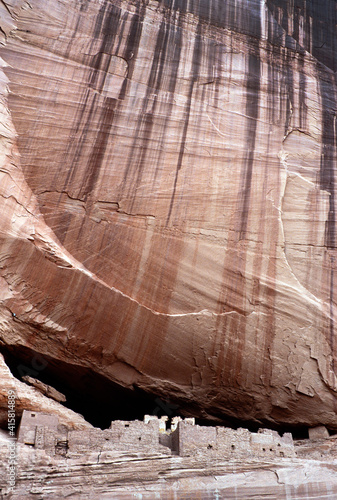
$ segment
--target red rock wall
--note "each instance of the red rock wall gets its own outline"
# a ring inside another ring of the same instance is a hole
[[[4,126],[1,191],[1,339],[6,345],[24,345],[54,358],[89,367],[124,386],[135,386],[179,402],[181,410],[205,417],[232,416],[242,420],[337,427],[336,404],[335,280],[335,77],[330,67],[326,66],[276,17],[276,1],[267,6],[256,0],[181,2],[106,1],[14,0],[3,2],[5,48],[0,49],[9,88],[2,112]]]

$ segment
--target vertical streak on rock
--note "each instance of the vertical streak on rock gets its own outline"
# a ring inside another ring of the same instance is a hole
[[[336,221],[335,212],[335,195],[334,191],[335,185],[334,175],[335,151],[334,123],[335,117],[329,104],[325,95],[324,82],[321,80],[322,102],[322,127],[323,125],[322,135],[323,151],[321,159],[320,174],[320,188],[330,193],[329,204],[329,213],[326,225],[325,246],[326,244],[327,249],[335,249],[335,225]]]
[[[242,209],[240,206],[241,218],[239,232],[239,240],[245,239],[247,230],[249,211],[251,192],[251,187],[253,171],[255,145],[256,139],[257,123],[259,112],[259,97],[260,75],[261,70],[259,57],[257,57],[253,54],[249,54],[248,63],[246,112],[247,118],[246,141],[247,149],[244,170],[242,174],[241,187],[241,197]]]
[[[92,61],[93,68],[89,75],[88,87],[80,111],[76,128],[81,135],[75,146],[75,154],[73,158],[73,164],[69,171],[67,183],[71,180],[71,175],[74,175],[76,163],[86,162],[86,157],[82,158],[82,148],[88,136],[88,131],[92,128],[91,122],[95,116],[99,127],[87,164],[87,174],[78,196],[87,199],[88,195],[95,189],[96,182],[100,173],[100,169],[108,145],[111,141],[111,128],[121,102],[125,99],[128,86],[131,81],[142,31],[142,20],[144,16],[145,8],[138,6],[131,19],[127,42],[124,52],[125,59],[128,63],[128,74],[124,81],[117,99],[105,97],[101,111],[97,98],[97,94],[92,92],[101,92],[105,79],[99,79],[99,71],[107,72],[116,39],[122,36],[123,32],[120,25],[124,26],[126,19],[121,23],[121,10],[111,3],[105,3],[101,8],[96,20],[94,32],[94,39],[102,38],[100,49]],[[92,101],[88,114],[86,110],[91,99]]]
[[[162,75],[168,42],[168,37],[170,29],[170,25],[165,23],[163,19],[158,32],[154,55],[146,90],[146,95],[143,101],[143,105],[141,111],[138,116],[133,141],[128,158],[123,179],[124,185],[128,179],[131,187],[128,194],[132,196],[132,208],[134,201],[134,191],[141,179],[145,160],[147,152],[148,143],[151,138],[151,134],[153,125],[153,116],[156,106],[156,98],[152,106],[151,112],[147,111],[149,98],[149,94],[160,88]]]
[[[299,126],[301,130],[306,130],[306,125],[307,111],[305,102],[306,94],[306,83],[307,85],[304,69],[304,54],[300,53],[298,56],[299,81]]]
[[[266,0],[267,6],[275,19],[288,35],[298,42],[300,46],[309,52],[322,63],[326,66],[335,71],[337,66],[336,37],[336,28],[337,13],[335,0],[326,0],[323,2],[303,0],[294,2],[294,0]]]
[[[156,122],[156,117],[161,114],[159,109],[161,104],[158,96],[162,90],[167,88],[169,95],[169,102],[165,107],[165,114],[160,125],[162,131],[156,159],[156,167],[154,170],[153,182],[155,182],[161,157],[162,151],[165,146],[165,138],[166,126],[170,122],[173,103],[173,98],[177,81],[177,74],[180,61],[182,40],[181,39],[181,28],[176,25],[175,18],[172,22],[162,19],[154,48],[153,58],[146,87],[146,94],[143,100],[143,104],[137,120],[133,141],[127,163],[127,167],[124,174],[123,181],[128,187],[128,194],[132,199],[130,207],[130,212],[134,208],[136,188],[141,182],[144,170],[147,165],[148,146],[151,143],[153,126]],[[171,71],[167,75],[167,68],[169,60],[173,60],[173,66]],[[122,195],[126,196],[124,190]]]
[[[286,75],[286,80],[284,83],[284,89],[287,93],[286,106],[286,117],[284,131],[284,138],[288,134],[291,126],[292,115],[294,104],[294,84],[293,71],[291,63],[291,55],[286,51],[284,58],[284,71]]]
[[[245,275],[248,247],[249,243],[245,241],[248,229],[249,213],[253,174],[254,160],[254,154],[259,115],[261,67],[260,56],[254,39],[252,39],[248,60],[246,80],[246,152],[241,173],[237,210],[233,220],[235,229],[230,235],[227,245],[223,276],[223,286],[218,299],[219,308],[217,312],[236,312],[236,314],[218,317],[216,329],[221,333],[221,338],[215,340],[215,349],[219,349],[215,382],[217,386],[225,384],[236,388],[242,381],[242,359],[245,342],[245,333],[247,321],[246,316],[241,312],[245,311],[246,293],[246,279]],[[250,28],[254,27],[255,33],[261,34],[261,26],[256,20],[260,21],[260,16],[249,20]],[[264,342],[269,349],[270,335],[266,333],[268,339]],[[230,270],[231,279],[228,283],[228,270]],[[231,338],[227,335],[231,331]]]
[[[75,119],[75,124],[74,137],[71,137],[65,152],[65,161],[70,164],[68,167],[68,174],[65,180],[64,190],[67,191],[68,186],[76,175],[77,166],[81,166],[81,162],[86,160],[81,159],[82,149],[88,137],[89,131],[92,129],[90,125],[95,115],[98,95],[94,92],[100,67],[100,62],[103,55],[103,49],[88,62],[93,67],[88,76],[88,85],[84,92],[84,94],[80,100]],[[110,42],[114,31],[116,32],[120,18],[120,11],[111,5],[107,15],[107,5],[106,1],[99,11],[95,20],[95,24],[93,32],[93,40],[95,40],[103,34],[103,41],[101,45],[101,50],[107,43],[107,36],[108,28],[110,28]],[[70,43],[68,47],[68,53],[70,50]],[[105,50],[109,49],[106,46]],[[86,109],[89,108],[89,113]]]
[[[335,363],[337,354],[334,336],[334,304],[335,300],[334,295],[334,257],[336,246],[336,218],[335,195],[336,142],[335,111],[337,105],[335,95],[331,95],[331,90],[335,85],[335,79],[332,75],[328,81],[326,81],[327,76],[325,72],[324,78],[320,75],[320,82],[322,105],[322,150],[320,170],[320,188],[329,193],[329,210],[325,233],[325,243],[327,255],[327,265],[330,269],[329,284],[329,296],[330,306],[329,311],[330,315],[329,334],[329,341],[332,354],[332,370],[335,371]]]
[[[257,233],[257,240],[255,244],[253,269],[254,273],[251,297],[251,302],[254,306],[258,305],[262,302],[267,305],[267,317],[258,317],[255,329],[254,344],[255,354],[254,359],[262,358],[261,364],[264,368],[260,371],[252,370],[253,375],[249,381],[251,383],[261,384],[261,371],[263,375],[263,380],[266,385],[270,382],[271,368],[269,353],[273,340],[273,336],[275,325],[274,309],[275,301],[275,293],[269,288],[265,287],[261,287],[261,278],[263,278],[263,272],[264,260],[260,257],[266,253],[270,256],[267,275],[270,280],[274,283],[276,282],[276,251],[277,245],[278,223],[277,216],[266,218],[266,214],[268,209],[268,205],[266,206],[267,195],[270,189],[274,187],[275,178],[269,164],[269,155],[271,138],[271,134],[268,134],[266,154],[266,159],[260,164],[261,174],[259,177],[261,183],[260,214]],[[280,85],[279,74],[276,70],[274,62],[271,57],[268,60],[268,89],[266,97],[267,117],[267,122],[272,125],[280,119],[279,114],[282,114],[282,101],[278,102],[275,98],[279,96],[279,89]],[[259,107],[263,109],[264,105],[262,98]],[[261,331],[267,332],[263,337]],[[279,195],[275,195],[276,200]],[[269,235],[273,235],[272,239]]]
[[[202,32],[200,23],[199,22],[196,32],[191,69],[191,73],[189,90],[187,94],[187,101],[184,112],[185,116],[185,119],[182,133],[178,158],[176,166],[176,170],[173,188],[166,222],[166,226],[169,224],[172,213],[173,207],[176,197],[177,186],[179,174],[182,166],[186,141],[190,117],[192,100],[195,82],[200,71],[200,65],[202,64],[203,52],[203,39],[201,35]]]
[[[99,130],[95,141],[92,147],[92,151],[87,166],[87,174],[84,184],[81,189],[79,197],[84,199],[86,201],[90,196],[94,189],[100,172],[100,168],[104,159],[104,156],[108,145],[109,137],[115,113],[116,99],[106,98],[103,105],[103,112],[101,113]]]
[[[335,374],[336,372],[335,362],[336,360],[336,344],[334,336],[334,257],[331,257],[330,281],[330,327],[329,331],[330,335],[330,342],[332,354],[332,369]]]

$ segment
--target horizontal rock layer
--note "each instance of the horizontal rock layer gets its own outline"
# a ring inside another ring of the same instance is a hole
[[[292,459],[266,460],[262,463],[255,460],[246,461],[224,460],[211,461],[198,457],[170,457],[161,453],[117,452],[89,452],[76,459],[50,457],[43,451],[19,444],[16,449],[18,464],[17,468],[16,485],[9,497],[14,500],[44,498],[52,499],[67,498],[81,500],[90,497],[127,499],[140,497],[145,500],[152,500],[159,497],[164,500],[170,500],[174,498],[201,498],[206,500],[220,497],[232,500],[251,498],[270,498],[300,500],[321,498],[334,499],[337,493],[336,472],[336,460],[328,462],[304,459]],[[6,462],[8,455],[8,448],[4,438],[0,438],[0,470],[3,474],[2,478],[6,477]],[[10,491],[7,485],[5,481],[1,485],[5,494]]]
[[[53,359],[88,368],[127,388],[137,387],[176,402],[182,413],[216,419],[228,417],[272,425],[324,425],[337,429],[336,401],[335,262],[336,232],[335,207],[335,121],[336,99],[333,52],[335,14],[327,0],[317,13],[312,2],[302,2],[294,13],[287,2],[248,0],[182,2],[178,1],[75,0],[7,0],[1,3],[4,65],[1,75],[1,117],[0,328],[2,344],[13,350],[24,347]],[[329,38],[321,51],[315,45],[324,35]]]

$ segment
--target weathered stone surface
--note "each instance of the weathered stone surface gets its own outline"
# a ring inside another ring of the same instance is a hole
[[[228,460],[227,454],[208,457],[208,450],[204,449],[203,453],[190,456],[167,455],[156,448],[147,450],[147,443],[142,449],[121,449],[118,443],[105,441],[103,435],[108,432],[95,429],[88,431],[73,431],[68,434],[69,443],[72,447],[76,446],[76,434],[82,434],[82,441],[78,441],[80,453],[75,454],[68,449],[64,455],[57,452],[52,454],[46,439],[48,435],[45,428],[38,426],[35,432],[34,447],[18,443],[15,450],[17,461],[15,486],[12,492],[6,483],[6,464],[8,460],[8,439],[0,433],[0,485],[4,498],[18,499],[25,498],[65,498],[84,499],[89,497],[98,498],[135,498],[152,499],[193,498],[212,499],[218,498],[235,499],[257,498],[298,499],[325,498],[333,500],[337,493],[337,450],[330,442],[330,450],[317,446],[315,458],[311,456],[310,443],[300,443],[301,458],[286,458],[266,456],[262,461],[239,452],[239,458],[234,455]],[[235,430],[230,439],[235,441],[240,440],[240,431],[234,439]],[[51,428],[49,437],[54,438],[54,448],[57,440]],[[43,435],[44,445],[41,449],[39,439]],[[152,421],[148,426],[154,428]]]
[[[233,0],[187,2],[106,0],[5,0],[0,6],[5,46],[0,53],[7,66],[1,73],[1,124],[0,320],[1,342],[18,350],[19,345],[70,364],[87,367],[126,387],[137,387],[178,402],[183,413],[222,419],[226,415],[240,420],[337,428],[336,402],[335,259],[335,168],[336,156],[335,123],[336,97],[333,54],[336,14],[331,1],[326,0],[316,9],[315,2],[300,3],[293,12],[286,1]]]

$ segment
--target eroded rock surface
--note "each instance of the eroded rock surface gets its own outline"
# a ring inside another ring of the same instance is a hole
[[[336,89],[332,52],[336,12],[328,0],[320,4],[320,13],[303,7],[315,2],[300,3],[294,15],[286,1],[241,0],[188,2],[105,0],[6,0],[1,3],[4,66],[1,74],[0,319],[1,343],[15,351],[19,345],[61,361],[88,368],[127,388],[137,387],[175,401],[183,413],[217,419],[227,416],[262,423],[337,427],[336,401],[335,252]],[[329,36],[322,55],[312,41]]]
[[[159,497],[164,500],[175,498],[202,498],[212,500],[218,497],[233,500],[244,499],[254,495],[258,498],[268,497],[281,499],[304,500],[320,498],[335,499],[337,492],[336,475],[337,463],[328,463],[317,460],[297,459],[266,460],[262,465],[260,461],[235,461],[219,460],[215,463],[206,459],[173,457],[158,453],[145,454],[137,452],[99,453],[92,452],[75,459],[49,457],[42,450],[32,450],[23,445],[18,445],[19,456],[17,485],[8,498],[15,500],[45,498],[54,500],[65,497],[78,500],[86,500],[88,496],[104,498],[129,499],[138,496],[145,500],[153,500]],[[0,458],[6,461],[7,453],[7,443],[0,440]],[[1,461],[0,470],[5,469]],[[8,491],[4,484],[4,492]]]

